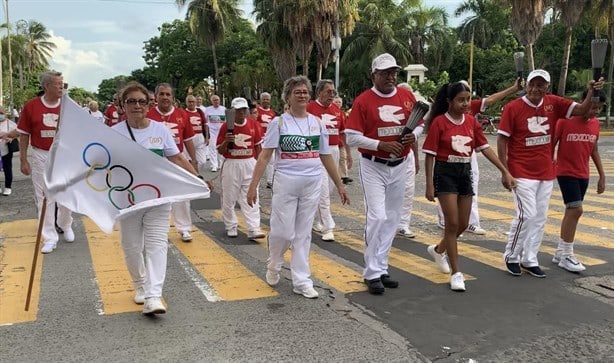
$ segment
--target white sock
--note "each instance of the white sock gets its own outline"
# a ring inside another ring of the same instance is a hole
[[[562,240],[560,240],[559,243],[557,250],[561,252],[561,255],[566,256],[573,255],[573,242],[569,242],[569,243]]]

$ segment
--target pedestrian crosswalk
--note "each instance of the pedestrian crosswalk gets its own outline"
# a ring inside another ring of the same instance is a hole
[[[223,232],[213,232],[199,225],[193,228],[193,241],[185,244],[172,228],[169,234],[169,259],[177,262],[187,279],[197,287],[207,301],[219,302],[279,297],[278,289],[271,287],[264,281],[265,261],[252,261],[250,255],[233,253]],[[45,260],[54,258],[57,251],[50,255],[39,255],[30,310],[23,310],[30,271],[37,224],[37,220],[22,220],[0,224],[0,238],[4,237],[0,245],[0,325],[23,323],[37,319],[41,287],[45,282],[41,277]],[[312,275],[320,284],[343,294],[365,293],[366,289],[362,281],[362,254],[364,247],[362,228],[365,219],[363,211],[334,203],[331,207],[338,226],[335,232],[335,243],[319,242],[319,235],[315,233],[311,257]],[[92,307],[92,314],[110,315],[139,311],[143,308],[132,301],[134,290],[125,264],[118,230],[109,235],[102,232],[87,217],[82,219],[97,290],[97,305]],[[503,271],[502,253],[514,208],[510,194],[506,192],[494,192],[479,198],[482,226],[488,230],[485,236],[478,236],[466,232],[459,242],[459,253],[461,257],[466,281],[479,280],[483,272],[475,266],[498,272]],[[439,242],[441,233],[436,224],[435,204],[418,195],[414,203],[411,228],[416,234],[416,238],[397,237],[390,253],[389,262],[391,268],[401,271],[405,277],[436,286],[449,283],[449,276],[440,272],[427,254],[426,247]],[[586,196],[583,215],[578,229],[576,255],[585,266],[597,266],[612,262],[603,258],[598,251],[614,249],[614,192],[609,191],[601,195],[592,193]],[[542,250],[542,263],[546,264],[554,253],[564,208],[561,198],[554,189]],[[221,210],[198,211],[207,215],[207,219],[222,224]],[[268,232],[269,205],[264,201],[262,230]],[[266,255],[267,239],[249,242]],[[244,220],[239,215],[239,230],[243,233],[235,240],[247,240]]]

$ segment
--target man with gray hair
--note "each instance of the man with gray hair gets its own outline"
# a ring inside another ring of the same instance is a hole
[[[47,200],[44,195],[44,173],[52,143],[56,132],[60,111],[60,104],[64,89],[63,77],[60,72],[49,71],[43,73],[40,78],[43,95],[30,100],[24,105],[17,129],[20,134],[20,154],[21,172],[25,175],[31,175],[39,217],[44,219],[42,234],[43,245],[42,243],[41,253],[51,253],[56,247],[59,238],[55,226],[55,212],[54,201]],[[57,224],[64,232],[64,239],[68,242],[74,242],[75,236],[72,227],[72,218],[70,210],[58,204]],[[31,164],[28,158],[28,147],[32,145]],[[41,216],[44,200],[46,200],[45,216]]]
[[[212,95],[210,99],[212,105],[205,108],[205,113],[209,130],[208,158],[211,163],[211,172],[217,172],[221,165],[223,158],[218,152],[216,143],[221,126],[225,123],[225,114],[226,108],[220,104],[220,97],[217,95]]]
[[[316,99],[310,101],[307,107],[307,111],[318,119],[322,125],[324,125],[328,133],[329,147],[335,165],[339,164],[339,145],[341,140],[345,145],[345,114],[333,101],[337,93],[333,81],[329,79],[322,79],[317,82],[315,91]],[[334,241],[334,235],[333,231],[335,224],[330,209],[330,191],[332,182],[326,173],[322,173],[322,177],[321,193],[317,210],[313,229],[318,232],[322,232],[322,241]]]

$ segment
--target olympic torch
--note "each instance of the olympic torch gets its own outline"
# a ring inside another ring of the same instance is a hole
[[[227,128],[227,134],[232,134],[233,132],[234,127],[236,110],[232,107],[230,108],[226,108],[225,113],[225,117]],[[229,143],[228,145],[228,149],[232,149],[233,147],[233,143]]]
[[[591,55],[593,74],[593,80],[598,81],[601,76],[603,66],[604,66],[608,45],[608,39],[593,39],[591,42]],[[599,90],[593,90],[592,102],[599,102],[600,92]]]
[[[399,142],[401,142],[404,136],[410,133],[418,126],[420,122],[429,110],[429,105],[419,100],[414,106],[408,118],[405,126],[402,131],[401,135],[399,137]],[[397,156],[392,153],[391,152],[390,156],[394,160]]]

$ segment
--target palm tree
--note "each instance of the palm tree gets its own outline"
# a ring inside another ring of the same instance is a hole
[[[214,87],[216,94],[218,91],[218,85],[219,69],[216,51],[216,45],[223,40],[225,34],[236,20],[241,17],[242,11],[238,9],[238,0],[191,0],[188,5],[186,18],[189,22],[191,32],[201,43],[205,44],[211,49],[214,65]],[[189,0],[174,0],[179,7],[184,7]]]
[[[512,7],[511,29],[521,44],[526,47],[526,56],[528,65],[531,70],[535,69],[533,49],[533,45],[541,33],[544,24],[547,8],[545,0],[510,0]]]
[[[508,7],[503,7],[491,0],[466,0],[456,8],[454,13],[457,18],[464,14],[469,13],[473,14],[463,20],[459,28],[459,38],[466,43],[473,39],[476,45],[482,48],[486,48],[495,43],[497,43],[503,39],[506,28],[509,21],[510,11]]]
[[[27,69],[30,74],[39,66],[48,66],[48,59],[56,48],[56,45],[50,41],[51,35],[42,23],[32,20],[29,21],[21,20],[17,22],[16,35],[20,36],[24,38],[23,51],[27,60]]]
[[[409,23],[409,36],[411,47],[411,52],[414,62],[420,64],[424,64],[424,56],[425,50],[428,44],[433,44],[446,37],[446,32],[448,16],[444,8],[440,7],[424,7],[420,5],[414,9],[409,11],[407,15]]]
[[[614,72],[614,2],[611,0],[593,0],[592,17],[595,30],[595,38],[601,38],[604,33],[609,40],[610,46],[609,52],[610,56],[607,79],[606,90],[606,126],[611,127],[612,93],[612,87]]]
[[[554,0],[554,8],[559,14],[562,22],[565,27],[565,45],[561,70],[558,87],[557,94],[561,96],[565,96],[565,91],[569,64],[569,60],[571,49],[572,38],[573,32],[573,28],[580,18],[584,10],[587,1],[581,0]]]
[[[254,0],[254,9],[253,13],[256,17],[256,21],[260,23],[256,30],[257,34],[261,37],[270,51],[272,56],[273,66],[280,80],[283,81],[295,75],[297,66],[295,46],[287,28],[283,22],[283,13],[279,7],[273,7],[274,0]]]

